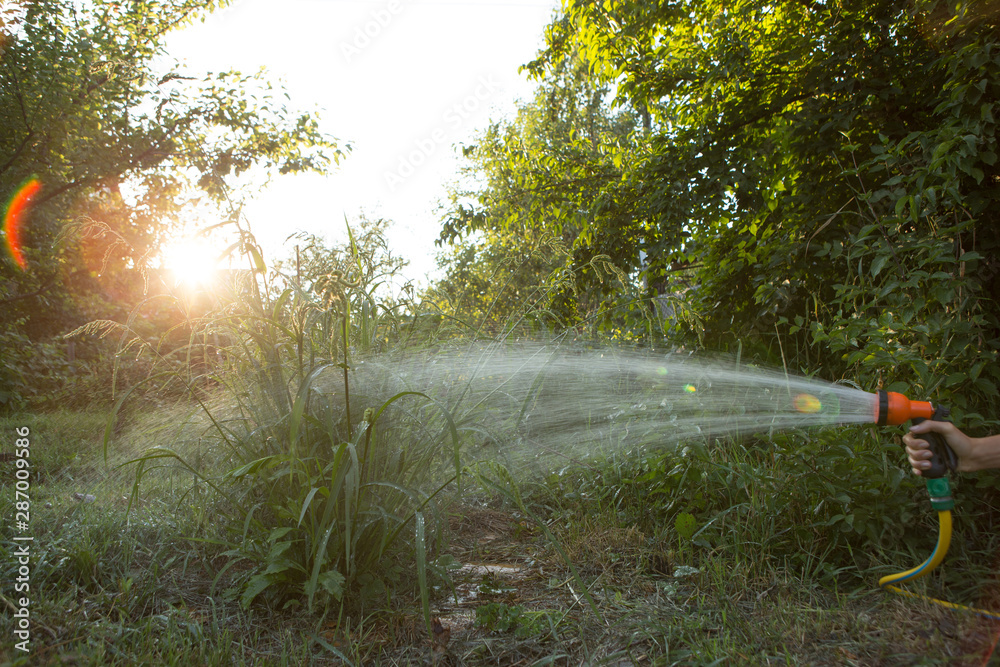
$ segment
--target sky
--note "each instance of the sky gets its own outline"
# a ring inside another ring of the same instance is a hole
[[[289,107],[303,111],[319,110],[322,131],[353,147],[331,177],[306,174],[277,177],[242,210],[270,261],[294,252],[294,241],[284,241],[297,230],[320,234],[333,243],[345,241],[344,218],[386,218],[393,221],[389,239],[393,252],[409,260],[406,276],[426,286],[428,273],[434,270],[435,239],[440,229],[440,204],[446,202],[447,185],[456,180],[461,162],[457,146],[474,143],[476,134],[493,120],[512,117],[518,100],[530,100],[536,85],[517,69],[533,59],[544,45],[544,29],[559,7],[559,0],[528,0],[455,2],[442,0],[239,0],[167,38],[167,55],[182,62],[190,72],[215,72],[236,69],[249,74],[264,66],[273,80],[282,80],[291,98]]]

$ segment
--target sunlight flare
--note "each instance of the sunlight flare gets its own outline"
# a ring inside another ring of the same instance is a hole
[[[187,237],[170,242],[161,252],[162,267],[166,269],[172,277],[175,284],[183,285],[189,288],[203,288],[211,286],[215,281],[217,277],[219,259],[217,250],[207,241],[203,238],[195,237]]]

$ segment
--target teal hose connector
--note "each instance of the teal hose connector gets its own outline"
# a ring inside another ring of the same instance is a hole
[[[936,511],[952,510],[955,505],[952,495],[949,481],[947,477],[941,477],[939,478],[930,478],[926,479],[926,485],[932,506]]]

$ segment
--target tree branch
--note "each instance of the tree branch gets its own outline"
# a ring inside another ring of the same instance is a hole
[[[0,174],[4,173],[16,160],[34,137],[34,132],[30,129],[27,135],[7,162],[0,166]]]
[[[791,104],[810,98],[814,96],[814,92],[807,92],[790,96],[785,98],[778,103],[762,110],[757,113],[745,118],[739,122],[732,123],[719,129],[713,133],[717,136],[727,136],[744,127],[774,116]]]
[[[52,280],[42,284],[40,288],[32,292],[15,296],[0,300],[0,305],[4,305],[25,299],[35,297],[49,289],[52,283]]]
[[[76,188],[97,183],[111,177],[119,177],[131,170],[139,167],[145,159],[160,152],[165,142],[171,139],[173,133],[178,128],[175,124],[160,140],[159,142],[137,156],[133,157],[128,163],[113,171],[98,175],[85,175],[71,181],[51,191],[44,191],[36,203],[41,204]]]

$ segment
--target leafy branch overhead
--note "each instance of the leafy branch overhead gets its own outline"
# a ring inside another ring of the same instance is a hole
[[[111,282],[142,266],[169,233],[190,216],[191,207],[223,201],[274,175],[307,171],[328,172],[348,150],[323,131],[315,114],[294,110],[285,91],[271,83],[264,69],[249,76],[238,72],[194,73],[167,63],[164,42],[168,33],[227,3],[178,0],[126,3],[98,0],[84,5],[64,0],[41,0],[6,8],[0,30],[0,196],[6,200],[30,176],[42,182],[23,241],[31,270],[23,273],[9,263],[0,264],[0,299],[15,300],[17,307],[5,313],[5,327],[21,319],[32,336],[45,338],[87,320],[92,313],[81,313],[80,304],[87,294],[106,292]],[[65,233],[83,219],[106,225],[120,242],[108,258],[96,241]],[[63,285],[28,298],[43,284]]]
[[[321,132],[314,116],[291,114],[283,102],[279,103],[264,70],[250,77],[234,71],[197,78],[175,69],[159,73],[154,58],[163,56],[164,33],[191,16],[198,4],[168,2],[125,6],[115,3],[97,3],[89,12],[75,11],[71,2],[33,2],[7,35],[0,82],[5,94],[0,117],[6,129],[0,147],[5,158],[0,175],[13,181],[27,173],[39,173],[48,185],[46,200],[74,189],[139,177],[156,167],[169,174],[188,167],[217,179],[258,165],[284,173],[309,169],[324,170],[342,155],[335,141]]]

